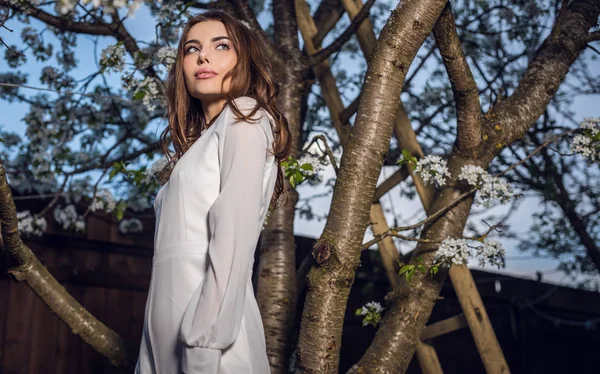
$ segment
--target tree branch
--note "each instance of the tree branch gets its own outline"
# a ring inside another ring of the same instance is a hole
[[[78,335],[95,350],[109,359],[115,366],[132,368],[134,364],[132,351],[119,335],[99,321],[70,295],[58,281],[53,277],[32,252],[22,241],[18,233],[18,223],[15,206],[11,190],[6,178],[6,173],[3,162],[0,160],[0,217],[3,242],[2,250],[7,257],[10,267],[8,271],[16,280],[25,282],[59,318],[67,324],[73,333]]]
[[[257,34],[258,38],[262,40],[267,49],[265,52],[269,55],[276,71],[280,71],[283,68],[284,62],[273,41],[258,22],[256,17],[247,0],[231,0],[230,2],[234,10],[238,15],[239,17],[249,23],[251,27]]]
[[[558,89],[572,65],[586,46],[590,29],[596,24],[600,9],[600,2],[593,0],[582,0],[580,1],[571,1],[559,17],[552,31],[540,47],[525,72],[519,84],[512,95],[494,106],[487,114],[484,123],[484,133],[489,136],[488,147],[488,157],[492,157],[497,154],[507,145],[523,137],[529,128],[541,115]]]
[[[341,35],[327,47],[318,51],[314,54],[307,57],[305,63],[306,68],[310,68],[324,60],[337,51],[354,35],[362,23],[367,17],[369,14],[369,10],[376,0],[368,0],[363,6],[358,14],[353,18],[351,23]]]
[[[600,39],[600,31],[597,31],[589,33],[586,39],[587,43],[595,41],[599,41]]]
[[[457,114],[457,147],[464,152],[476,149],[482,141],[481,126],[481,110],[477,86],[461,46],[450,4],[448,3],[434,27],[434,35],[453,90]]]
[[[43,10],[33,6],[29,6],[25,11],[25,13],[51,26],[67,31],[84,34],[95,35],[104,35],[106,36],[113,35],[113,30],[111,29],[109,24],[104,23],[78,22],[68,18],[54,16],[48,13]],[[13,10],[21,12],[22,10],[20,6],[12,3],[8,0],[0,0],[0,6],[12,8]]]

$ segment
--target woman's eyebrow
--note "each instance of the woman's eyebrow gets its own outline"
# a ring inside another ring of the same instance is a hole
[[[211,40],[211,42],[215,42],[219,40],[226,39],[231,40],[229,37],[225,36],[216,36],[218,37],[213,37]],[[183,44],[186,45],[189,43],[194,43],[201,44],[198,40],[194,39],[191,39],[185,42],[187,43]]]

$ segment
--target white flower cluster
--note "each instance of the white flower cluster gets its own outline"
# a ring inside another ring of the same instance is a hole
[[[493,240],[489,240],[477,247],[469,246],[467,239],[456,239],[448,238],[441,243],[435,256],[434,263],[442,264],[448,266],[454,264],[467,264],[469,257],[477,255],[479,265],[483,267],[487,264],[500,268],[504,266],[505,250],[500,242]]]
[[[467,263],[468,259],[472,254],[471,248],[469,247],[466,239],[458,239],[448,238],[443,241],[440,245],[437,251],[434,263],[443,263],[448,265],[452,264],[456,264],[458,265]]]
[[[379,323],[381,319],[381,313],[384,309],[379,302],[372,301],[368,303],[364,306],[356,310],[355,314],[358,316],[363,316],[363,320],[362,323],[363,327],[370,324],[376,327]]]
[[[18,228],[20,234],[26,236],[41,236],[47,227],[47,223],[44,217],[39,217],[32,215],[29,210],[25,210],[27,211],[17,212]]]
[[[304,169],[302,171],[306,177],[311,177],[323,170],[328,163],[325,158],[323,161],[318,157],[314,155],[309,153],[305,153],[298,161],[299,166],[302,168],[302,165],[307,164],[311,165],[312,170],[308,170]]]
[[[142,180],[142,184],[149,184],[155,178],[156,174],[163,170],[165,166],[166,166],[168,162],[167,158],[164,156],[158,160],[144,170],[144,177]]]
[[[383,312],[384,309],[379,302],[372,301],[363,306],[360,312],[361,315],[365,315],[370,312],[374,312],[379,313]]]
[[[34,152],[32,158],[31,170],[34,178],[39,182],[44,183],[53,181],[53,174],[51,168],[51,160],[54,158],[50,156],[46,150],[39,150]]]
[[[479,189],[475,203],[489,208],[497,202],[501,204],[505,203],[514,196],[514,192],[508,183],[504,180],[492,176],[479,166],[471,165],[464,165],[457,179],[466,181],[471,186]]]
[[[446,182],[446,178],[450,177],[450,173],[447,167],[447,161],[443,159],[439,156],[432,155],[428,155],[418,161],[415,170],[415,172],[419,174],[423,180],[424,184],[430,183],[434,183],[438,187],[443,186]]]
[[[143,0],[81,0],[84,5],[91,2],[94,8],[99,8],[101,7],[108,13],[114,14],[118,8],[128,7],[128,15],[131,16],[140,6],[143,2]],[[64,15],[70,12],[76,7],[78,0],[59,0],[57,4],[57,9],[60,13]],[[159,3],[163,0],[157,0]]]
[[[157,52],[156,57],[158,61],[162,63],[168,68],[170,68],[173,63],[175,63],[177,54],[177,50],[174,48],[167,46],[162,46]]]
[[[126,52],[125,48],[123,44],[117,44],[106,47],[101,53],[100,64],[103,69],[108,71],[112,70],[116,72],[122,72],[125,66],[125,56]]]
[[[73,229],[78,232],[81,231],[81,232],[85,231],[86,224],[82,216],[78,214],[74,206],[75,205],[70,204],[63,208],[57,206],[54,211],[54,217],[57,223],[65,230]]]
[[[123,88],[132,91],[134,100],[142,100],[143,103],[149,111],[153,111],[156,106],[151,102],[154,100],[159,98],[158,93],[159,95],[158,87],[157,83],[154,78],[150,77],[145,77],[145,79],[141,81],[134,81],[133,79],[123,80]]]
[[[116,206],[116,202],[111,192],[107,189],[104,189],[97,192],[90,206],[90,210],[94,212],[99,210],[103,210],[108,213],[110,213],[114,210]]]
[[[504,266],[505,250],[500,242],[496,240],[488,240],[482,245],[476,248],[477,252],[479,265],[482,267],[486,264],[500,268]]]
[[[143,225],[142,221],[137,218],[133,217],[134,218],[124,219],[119,223],[119,231],[123,234],[134,233],[138,233],[143,231]]]
[[[571,146],[572,152],[581,154],[591,162],[596,161],[600,161],[600,118],[585,118],[583,122],[580,124],[580,128],[583,130],[583,134],[577,134],[573,139]]]

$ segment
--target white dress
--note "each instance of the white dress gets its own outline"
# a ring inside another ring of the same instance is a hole
[[[156,215],[156,227],[151,281],[145,308],[145,319],[138,361],[135,370],[135,374],[177,374],[181,373],[208,374],[270,374],[262,321],[251,281],[255,250],[276,182],[277,166],[274,156],[267,152],[267,148],[272,149],[273,135],[269,122],[272,117],[260,108],[253,117],[257,122],[236,121],[235,115],[228,104],[211,125],[176,163],[169,180],[158,192],[154,204]],[[246,116],[257,102],[253,98],[241,97],[234,100],[238,107]]]

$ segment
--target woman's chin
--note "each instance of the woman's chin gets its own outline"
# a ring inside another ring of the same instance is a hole
[[[223,97],[223,95],[219,92],[221,91],[196,91],[190,93],[192,97],[193,97],[199,100],[208,100],[215,99]]]

